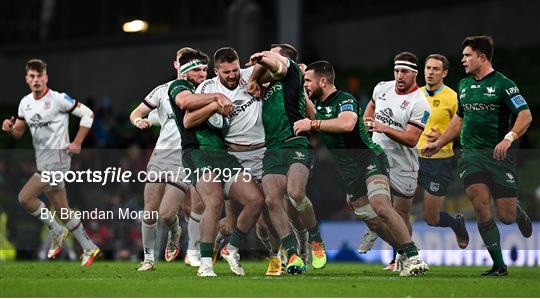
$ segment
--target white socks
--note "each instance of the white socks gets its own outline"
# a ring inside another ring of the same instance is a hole
[[[154,249],[155,243],[157,236],[157,221],[153,224],[146,224],[143,220],[142,222],[142,238],[143,244],[144,260],[154,262]]]
[[[188,220],[188,235],[189,239],[188,246],[188,250],[195,250],[199,251],[199,238],[200,222],[202,215],[197,213],[191,212],[190,216]]]
[[[91,250],[96,248],[97,247],[88,236],[85,231],[80,219],[74,218],[69,221],[69,222],[65,224],[66,228],[73,234],[83,249],[84,250]]]

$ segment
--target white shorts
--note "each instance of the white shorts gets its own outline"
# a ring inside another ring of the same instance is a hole
[[[53,172],[60,172],[64,174],[70,170],[70,160],[67,162],[61,162],[51,163],[43,165],[38,165],[36,173],[33,173],[42,179],[42,183],[45,179],[45,176],[41,176],[43,172],[49,172],[48,178],[52,178],[54,176]],[[65,188],[65,181],[57,182],[49,181],[48,186],[45,190],[45,192],[55,190],[59,190]]]
[[[147,179],[146,183],[166,183],[174,186],[180,189],[185,193],[187,192],[188,185],[186,181],[186,174],[183,166],[182,165],[167,163],[151,160],[150,160],[147,167],[146,179]]]
[[[392,168],[390,168],[390,185],[393,192],[392,193],[402,197],[408,198],[412,198],[415,194],[417,186],[418,176],[418,171],[408,171]]]
[[[236,157],[239,162],[253,177],[257,183],[260,183],[262,179],[263,169],[263,165],[262,161],[266,151],[266,147],[261,148],[249,151],[229,151],[228,153]]]

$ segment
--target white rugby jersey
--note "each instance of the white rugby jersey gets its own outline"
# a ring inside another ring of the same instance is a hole
[[[151,109],[156,109],[161,127],[159,136],[156,142],[154,153],[152,155],[152,159],[158,158],[160,162],[164,162],[177,164],[181,164],[181,136],[175,122],[175,117],[169,100],[168,89],[174,80],[157,86],[142,100],[144,104]]]
[[[68,131],[69,113],[76,107],[77,101],[66,94],[47,89],[45,95],[39,99],[35,99],[32,93],[29,94],[22,98],[18,110],[18,118],[26,122],[31,132],[36,158],[36,162],[38,167],[53,163],[70,163],[70,157],[66,149],[70,143]]]
[[[218,76],[207,80],[198,86],[196,93],[221,93],[230,99],[233,104],[233,110],[230,116],[230,121],[229,128],[224,137],[226,142],[242,145],[251,145],[265,143],[265,138],[264,129],[262,121],[262,101],[254,97],[247,93],[247,83],[252,73],[253,67],[240,70],[240,80],[238,86],[233,90],[231,90],[221,84]]]
[[[423,130],[430,114],[430,106],[422,92],[418,87],[413,91],[407,94],[398,94],[395,89],[395,81],[388,81],[386,82],[380,82],[374,89],[372,98],[375,103],[375,120],[387,125],[396,130],[405,131],[408,124],[413,125]],[[383,133],[373,132],[373,141],[382,146],[388,157],[389,163],[391,168],[396,168],[402,171],[410,171],[414,172],[418,171],[418,154],[416,147],[410,148],[393,140]]]

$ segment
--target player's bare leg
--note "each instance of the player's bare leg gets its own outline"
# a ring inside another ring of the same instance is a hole
[[[410,221],[410,210],[412,206],[412,198],[406,198],[401,196],[393,195],[392,196],[393,202],[393,206],[394,208],[401,217],[405,223],[408,229],[410,234],[412,235],[412,225]]]
[[[212,257],[214,242],[217,231],[217,225],[223,209],[224,201],[224,196],[221,183],[217,182],[212,182],[216,174],[209,172],[205,177],[201,177],[196,185],[196,188],[205,205],[205,209],[202,215],[200,225],[200,242],[201,264],[198,271],[198,276],[205,277],[215,277],[216,275],[213,270]]]
[[[366,179],[368,195],[373,210],[386,224],[390,230],[392,237],[398,245],[397,249],[398,253],[402,254],[407,258],[404,262],[403,268],[400,273],[400,276],[407,276],[425,272],[429,267],[422,261],[418,255],[418,250],[412,241],[408,228],[402,218],[391,205],[389,182],[388,177],[383,175],[374,175]]]
[[[169,229],[168,234],[168,238],[164,256],[166,261],[169,262],[173,261],[178,255],[180,251],[180,239],[182,231],[179,223],[178,212],[183,203],[186,199],[186,190],[184,186],[174,185],[166,183],[164,192],[159,209],[159,214],[162,219]]]
[[[289,218],[295,236],[298,241],[299,248],[298,249],[300,255],[305,263],[309,262],[308,261],[309,239],[309,234],[298,213],[290,201],[287,194],[283,199],[282,203]]]
[[[41,177],[36,173],[30,177],[19,193],[18,200],[21,206],[29,213],[47,225],[50,231],[52,241],[48,251],[48,258],[55,258],[62,251],[63,247],[64,241],[68,234],[68,230],[64,227],[53,217],[52,213],[41,200],[36,197],[49,188],[48,183],[41,182]]]
[[[251,180],[248,181],[248,177],[245,175],[234,182],[233,181],[228,193],[230,198],[236,201],[244,207],[238,216],[235,229],[232,233],[229,244],[221,250],[221,256],[228,262],[232,272],[241,276],[245,275],[245,271],[240,264],[239,250],[245,241],[249,231],[256,223],[260,215],[264,202],[264,198],[255,182]]]
[[[519,206],[517,197],[506,197],[504,198],[498,198],[494,200],[495,206],[495,210],[500,221],[507,225],[514,223],[517,223],[519,229],[522,234],[525,238],[529,238],[532,234],[532,224],[530,219],[523,209]]]
[[[319,229],[312,204],[306,195],[306,188],[309,175],[309,169],[304,165],[300,163],[294,163],[289,169],[287,175],[287,193],[294,207],[297,211],[303,224],[304,224],[309,233],[309,242],[311,246],[312,258],[312,266],[316,269],[320,269],[324,267],[327,261],[324,243],[321,237]]]
[[[286,267],[289,274],[298,274],[303,273],[305,269],[305,265],[298,256],[297,241],[292,232],[289,220],[282,204],[282,199],[287,189],[287,178],[285,175],[277,174],[268,174],[263,177],[262,182],[266,205],[272,225],[275,230],[283,248],[287,253],[289,262]]]

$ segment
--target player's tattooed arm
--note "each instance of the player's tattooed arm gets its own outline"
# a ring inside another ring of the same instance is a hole
[[[26,124],[25,120],[21,118],[17,118],[17,119],[13,116],[9,119],[5,119],[3,122],[2,126],[2,130],[13,137],[14,139],[18,139],[22,137],[24,134],[26,128]]]

